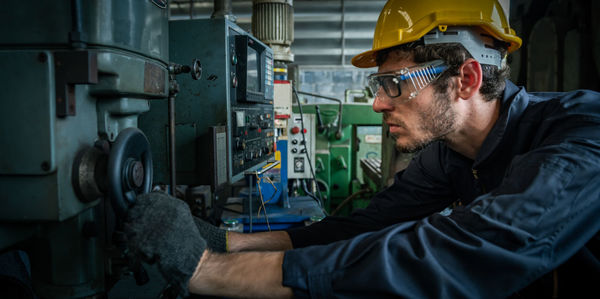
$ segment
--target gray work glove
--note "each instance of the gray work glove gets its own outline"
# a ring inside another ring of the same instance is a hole
[[[206,243],[199,233],[187,204],[180,200],[158,192],[151,192],[137,197],[136,203],[129,209],[124,226],[129,250],[146,262],[152,264],[157,261],[159,271],[170,284],[176,286],[183,297],[188,295],[188,284],[206,247]]]
[[[227,231],[219,228],[211,224],[200,219],[201,218],[194,217],[194,221],[197,227],[200,234],[206,242],[208,246],[212,251],[217,252],[227,252]]]

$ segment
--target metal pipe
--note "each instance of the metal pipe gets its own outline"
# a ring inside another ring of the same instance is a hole
[[[364,89],[346,89],[345,91],[345,95],[344,102],[347,103],[349,102],[349,99],[351,95],[360,95],[366,98],[367,97],[368,97],[367,91]],[[353,103],[354,101],[354,96],[352,101]]]
[[[253,212],[252,205],[253,179],[253,175],[250,175],[249,178],[249,186],[248,205],[249,209],[248,213],[249,217],[249,233],[252,233],[253,231]]]
[[[73,48],[78,49],[82,49],[86,47],[83,36],[82,13],[82,5],[81,0],[71,0],[71,20],[72,30],[69,34],[69,40]]]
[[[232,1],[230,0],[214,0],[213,3],[213,12],[211,16],[211,19],[218,18],[225,18],[233,22],[238,18],[232,13]]]
[[[175,137],[175,101],[176,93],[170,95],[168,99],[168,111],[169,133],[169,150],[170,172],[171,195],[175,197],[176,195],[176,163],[175,146],[176,142]]]

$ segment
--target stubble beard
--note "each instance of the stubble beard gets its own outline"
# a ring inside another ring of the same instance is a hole
[[[426,133],[408,144],[400,144],[396,143],[397,150],[404,153],[414,153],[419,151],[436,141],[443,141],[446,137],[454,128],[456,121],[456,114],[450,104],[449,94],[447,91],[442,93],[434,90],[434,101],[429,109],[422,111],[418,111],[419,119],[419,131]],[[406,123],[397,120],[396,124],[402,128],[407,129]],[[399,137],[392,133],[391,132],[391,137],[396,141]],[[384,119],[389,118],[384,115]]]

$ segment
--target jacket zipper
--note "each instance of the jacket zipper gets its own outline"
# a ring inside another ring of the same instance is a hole
[[[480,186],[483,193],[483,194],[487,193],[485,186],[481,182],[478,175],[478,170],[476,169],[472,169],[472,173],[477,185],[479,185]]]

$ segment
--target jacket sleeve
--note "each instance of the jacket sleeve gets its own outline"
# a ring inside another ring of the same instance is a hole
[[[533,150],[512,160],[501,184],[489,193],[480,196],[467,206],[457,207],[448,217],[437,213],[422,219],[397,224],[376,232],[362,234],[350,240],[319,246],[314,246],[286,252],[283,265],[284,277],[283,284],[293,288],[296,297],[328,298],[359,297],[459,298],[464,297],[505,297],[519,290],[567,260],[586,244],[600,229],[600,121],[582,116],[562,123]]]
[[[388,188],[374,196],[367,207],[356,211],[348,217],[327,217],[321,221],[306,227],[296,228],[288,230],[294,248],[299,248],[311,245],[325,244],[340,240],[348,239],[362,233],[379,230],[396,223],[403,221],[418,219],[442,210],[451,204],[456,198],[444,173],[440,157],[444,155],[444,148],[437,142],[425,150],[413,160],[405,170],[396,174],[394,184]]]

